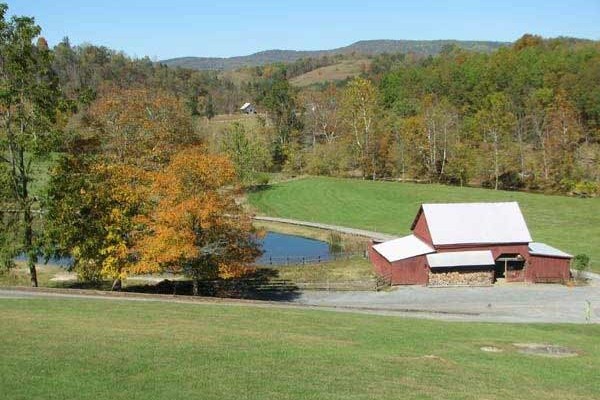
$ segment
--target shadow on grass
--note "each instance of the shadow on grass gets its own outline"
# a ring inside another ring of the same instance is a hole
[[[243,277],[239,278],[205,280],[200,282],[200,295],[210,297],[245,299],[280,301],[289,301],[294,299],[299,296],[298,287],[291,283],[277,279],[278,277],[278,271],[267,268],[260,268]],[[159,294],[180,295],[192,295],[192,280],[170,280],[166,279],[156,284],[128,285],[121,290],[128,292]]]
[[[272,185],[270,184],[256,184],[258,185],[253,185],[246,187],[246,191],[249,192],[258,192],[267,191],[272,189]]]

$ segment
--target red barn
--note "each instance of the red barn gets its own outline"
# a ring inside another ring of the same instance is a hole
[[[392,284],[449,285],[455,284],[468,285],[483,285],[492,283],[500,279],[510,282],[564,282],[570,278],[570,261],[572,256],[546,244],[533,242],[517,202],[498,203],[476,203],[422,204],[411,227],[412,235],[380,243],[372,243],[369,249],[370,258],[376,272],[390,280]]]

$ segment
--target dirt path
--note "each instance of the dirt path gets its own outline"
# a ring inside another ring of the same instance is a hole
[[[254,219],[258,221],[264,221],[281,223],[315,228],[338,232],[383,241],[395,239],[397,236],[382,233],[334,225],[305,221],[275,217],[261,216],[255,216]]]

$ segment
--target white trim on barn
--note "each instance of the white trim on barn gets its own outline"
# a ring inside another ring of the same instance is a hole
[[[389,262],[393,262],[417,256],[435,252],[436,251],[420,239],[413,235],[409,235],[407,236],[377,244],[372,247],[375,250]]]

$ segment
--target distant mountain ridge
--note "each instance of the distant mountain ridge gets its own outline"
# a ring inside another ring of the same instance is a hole
[[[183,57],[164,60],[158,62],[170,66],[177,66],[201,70],[228,70],[251,66],[257,66],[280,62],[292,62],[302,58],[315,58],[334,55],[355,53],[367,55],[375,55],[383,53],[412,53],[425,56],[438,54],[446,45],[454,45],[467,50],[486,52],[491,52],[502,46],[509,45],[510,42],[483,41],[437,40],[365,40],[356,42],[350,45],[330,50],[299,51],[295,50],[267,50],[244,56],[238,56],[225,58],[213,57]]]

